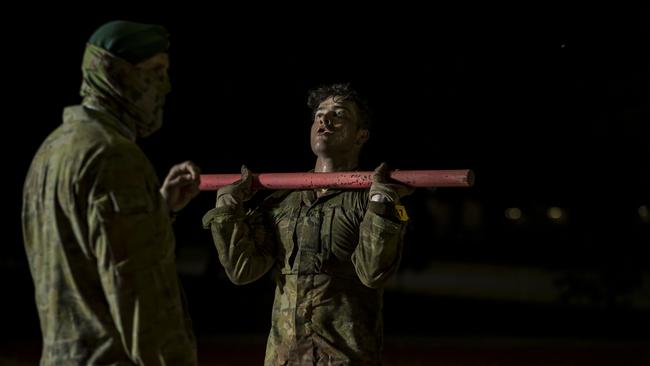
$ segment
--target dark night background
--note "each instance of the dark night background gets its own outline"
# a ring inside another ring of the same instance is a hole
[[[79,103],[80,64],[85,42],[95,28],[112,18],[163,24],[171,32],[172,92],[168,98],[163,130],[140,143],[163,179],[172,164],[191,159],[206,173],[236,173],[243,162],[254,172],[307,171],[315,161],[309,147],[310,112],[306,106],[306,90],[324,83],[349,80],[368,99],[376,117],[370,141],[362,155],[362,169],[371,170],[382,160],[399,169],[474,169],[477,185],[467,189],[419,190],[407,200],[411,220],[400,273],[385,291],[385,357],[387,365],[444,364],[518,365],[647,364],[650,360],[650,215],[649,15],[648,6],[553,4],[544,3],[515,6],[430,5],[422,8],[374,6],[361,12],[330,4],[306,13],[295,9],[274,9],[281,17],[261,8],[235,12],[220,5],[174,10],[93,12],[92,16],[60,16],[43,9],[4,14],[4,19],[25,19],[19,28],[3,24],[3,83],[5,240],[0,258],[0,325],[0,365],[36,364],[41,338],[31,282],[21,238],[20,217],[22,183],[33,154],[47,134],[61,122],[62,107]],[[215,193],[207,191],[187,207],[176,222],[178,266],[199,341],[200,364],[261,364],[270,320],[273,286],[269,277],[240,288],[230,284],[220,266],[209,232],[201,229],[201,217],[214,203]]]

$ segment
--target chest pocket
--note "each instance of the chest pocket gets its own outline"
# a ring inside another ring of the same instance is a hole
[[[281,273],[286,274],[291,273],[291,269],[294,257],[295,257],[294,251],[296,250],[294,236],[297,220],[298,212],[299,210],[295,208],[282,208],[271,212],[271,220],[273,220],[276,240],[278,244],[278,258],[282,264]]]
[[[136,270],[142,267],[150,266],[173,254],[173,235],[168,217],[156,196],[151,195],[147,191],[138,189],[128,190],[110,192],[93,203],[98,207],[100,219],[103,223],[104,231],[110,245],[108,249],[112,252],[113,259],[121,270],[126,271]]]
[[[116,202],[117,212],[124,214],[134,214],[145,213],[145,214],[153,212],[155,208],[155,205],[153,201],[153,198],[143,192],[138,190],[134,192],[129,192],[120,196],[115,196]]]
[[[359,229],[361,220],[353,210],[349,210],[339,205],[334,205],[324,208],[323,223],[321,229],[321,235],[323,246],[323,266],[322,271],[332,275],[356,278],[354,268],[351,261],[351,257],[358,244],[359,236]]]

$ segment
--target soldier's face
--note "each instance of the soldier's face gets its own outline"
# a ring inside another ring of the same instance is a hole
[[[350,101],[344,101],[337,97],[330,97],[321,103],[315,112],[311,130],[311,147],[313,152],[317,155],[329,155],[359,150],[368,138],[368,130],[360,128],[359,117],[359,110],[355,103]]]
[[[153,72],[161,77],[167,77],[168,73],[169,65],[169,57],[167,53],[158,53],[150,58],[143,61],[135,65],[135,67],[142,70],[147,71]]]
[[[161,105],[164,104],[164,96],[169,92],[170,88],[168,72],[169,66],[169,57],[167,53],[158,53],[152,57],[135,65],[135,68],[140,71],[140,75],[146,89],[146,93],[151,95],[154,99],[157,99],[157,104]]]
[[[135,102],[141,110],[146,111],[151,114],[153,124],[147,128],[147,131],[139,131],[140,137],[145,137],[161,127],[163,118],[163,108],[167,95],[171,89],[168,75],[169,61],[168,53],[159,53],[148,59],[135,65],[135,69],[137,70],[139,98]]]

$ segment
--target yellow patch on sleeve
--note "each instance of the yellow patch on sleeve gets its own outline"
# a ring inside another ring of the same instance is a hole
[[[400,221],[404,222],[409,220],[406,209],[405,208],[403,205],[395,205],[396,214]]]

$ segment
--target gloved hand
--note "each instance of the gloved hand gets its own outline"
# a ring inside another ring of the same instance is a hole
[[[390,177],[390,170],[386,163],[381,163],[374,171],[373,182],[370,188],[369,196],[371,201],[380,202],[399,202],[400,199],[414,192],[414,188],[399,182],[391,178]]]
[[[238,206],[251,199],[257,190],[253,188],[253,175],[244,164],[241,168],[241,179],[229,185],[223,187],[218,190],[217,195],[216,207],[233,206]]]

